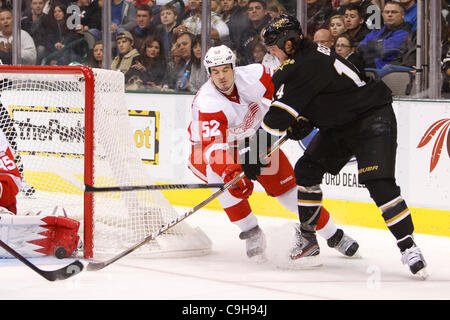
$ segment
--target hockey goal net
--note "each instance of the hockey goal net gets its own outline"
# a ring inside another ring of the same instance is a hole
[[[49,214],[55,210],[81,222],[84,258],[115,254],[132,246],[177,217],[176,211],[159,191],[147,191],[100,193],[84,193],[84,184],[100,187],[134,185],[146,185],[154,183],[146,171],[133,138],[125,97],[123,73],[80,66],[0,66],[0,103],[0,125],[15,152],[19,169],[28,187],[22,189],[17,198],[18,214],[35,213],[40,212]],[[151,256],[184,256],[205,254],[210,251],[211,243],[202,230],[182,222],[132,254],[140,257]]]

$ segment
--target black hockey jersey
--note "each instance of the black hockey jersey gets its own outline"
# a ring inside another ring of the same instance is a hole
[[[272,80],[274,84],[275,92],[270,110],[266,115],[263,124],[264,128],[274,134],[284,132],[298,115],[308,118],[313,125],[320,129],[337,128],[357,119],[373,110],[392,102],[392,92],[382,81],[364,80],[357,68],[352,64],[325,46],[310,43],[308,47],[295,53],[294,57],[283,62],[273,76]]]

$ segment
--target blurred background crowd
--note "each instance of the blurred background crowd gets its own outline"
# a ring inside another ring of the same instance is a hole
[[[433,14],[427,14],[430,5],[439,6],[440,21],[439,60],[440,97],[450,96],[450,14],[450,0],[424,1],[425,5],[419,8],[416,0],[223,0],[210,0],[210,20],[209,39],[202,41],[202,21],[206,15],[201,11],[206,7],[201,0],[42,0],[22,0],[19,12],[21,17],[20,24],[14,23],[14,12],[18,12],[12,0],[1,0],[0,21],[0,58],[3,64],[13,64],[14,27],[20,26],[21,30],[14,34],[20,34],[20,63],[26,65],[65,65],[82,64],[92,67],[119,70],[125,74],[126,90],[185,92],[195,93],[206,80],[206,75],[202,67],[202,46],[225,44],[236,53],[239,65],[262,63],[275,70],[280,63],[267,52],[261,38],[261,31],[272,18],[284,13],[302,17],[299,11],[300,2],[304,5],[303,22],[307,36],[316,42],[331,48],[354,64],[367,77],[386,79],[393,74],[400,76],[389,81],[394,86],[403,83],[401,95],[414,95],[417,74],[427,72],[426,68],[429,64],[426,59],[418,64],[417,57],[417,36],[425,25],[418,23],[422,16],[419,10],[423,9],[426,21],[433,18]],[[106,49],[104,39],[103,9],[105,1],[110,1],[110,23],[108,32],[111,36]],[[105,50],[111,50],[110,61],[104,62]]]

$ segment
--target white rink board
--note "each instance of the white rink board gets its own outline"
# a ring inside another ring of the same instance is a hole
[[[393,105],[397,116],[398,128],[397,180],[402,189],[402,195],[411,206],[446,210],[450,210],[450,157],[446,148],[450,148],[449,132],[443,138],[443,145],[440,158],[434,170],[430,173],[430,160],[438,133],[422,148],[416,147],[429,127],[435,122],[441,119],[450,119],[450,102],[430,101],[424,100],[418,101],[396,100]],[[194,95],[153,94],[127,93],[127,103],[130,110],[151,110],[160,112],[159,135],[159,164],[146,166],[156,181],[172,183],[190,183],[199,181],[187,168],[187,160],[190,148],[186,129],[190,120],[190,106]],[[357,183],[357,168],[355,162],[349,162],[336,177],[330,176],[325,177],[323,187],[326,197],[332,199],[365,202],[372,202],[366,189]],[[293,163],[304,151],[297,142],[289,141],[281,147],[286,153]]]

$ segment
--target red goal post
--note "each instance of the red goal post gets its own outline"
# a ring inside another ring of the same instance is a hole
[[[18,194],[18,214],[40,211],[47,212],[56,207],[64,208],[65,214],[82,222],[84,249],[83,254],[85,258],[113,254],[139,241],[177,216],[176,211],[159,191],[114,192],[105,194],[84,193],[84,184],[101,187],[124,185],[141,185],[154,183],[146,172],[134,142],[126,104],[123,73],[117,71],[94,69],[84,66],[18,66],[0,65],[1,85],[0,101],[11,119],[0,118],[0,128],[10,133],[8,137],[14,145],[24,181],[35,189],[35,193],[30,196]],[[139,250],[138,254],[142,256],[179,256],[204,254],[210,251],[211,243],[203,232],[185,223],[160,239]]]

